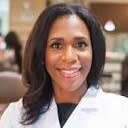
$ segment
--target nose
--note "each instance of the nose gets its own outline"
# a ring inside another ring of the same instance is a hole
[[[73,47],[67,47],[69,48],[65,48],[64,52],[63,50],[62,59],[63,61],[69,63],[75,63],[77,61],[78,57],[76,52],[75,49],[71,48]]]

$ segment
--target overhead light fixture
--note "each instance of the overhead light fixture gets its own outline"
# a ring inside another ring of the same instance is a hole
[[[111,20],[109,20],[105,23],[104,28],[106,31],[114,31],[115,29],[115,23]]]

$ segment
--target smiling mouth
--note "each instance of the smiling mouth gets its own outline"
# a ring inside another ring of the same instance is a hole
[[[78,69],[59,69],[59,71],[60,75],[66,78],[72,78],[76,77],[80,75],[80,68]]]

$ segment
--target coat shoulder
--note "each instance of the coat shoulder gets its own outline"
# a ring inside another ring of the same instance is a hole
[[[102,102],[106,104],[106,105],[111,107],[112,108],[119,108],[120,110],[123,109],[124,110],[125,108],[128,112],[127,107],[128,109],[128,98],[124,96],[122,96],[118,94],[111,93],[105,92],[103,92],[101,96],[101,98]]]
[[[128,97],[122,96],[118,94],[106,92],[103,92],[102,95],[105,99],[117,101],[122,101],[125,102],[123,101],[128,102]]]
[[[18,100],[20,101],[10,103],[9,105],[4,112],[1,118],[0,123],[0,128],[2,125],[2,128],[5,128],[9,126],[20,126],[21,119],[23,111],[23,108],[22,99]]]

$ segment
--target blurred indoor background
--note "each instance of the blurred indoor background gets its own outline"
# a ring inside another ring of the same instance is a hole
[[[16,51],[20,51],[22,57],[23,50],[28,36],[32,28],[35,21],[42,10],[48,6],[54,4],[61,2],[74,3],[81,3],[90,9],[95,14],[99,21],[102,29],[106,38],[106,45],[107,49],[106,56],[106,62],[104,72],[102,76],[101,83],[101,85],[105,91],[117,93],[121,95],[123,95],[128,96],[128,62],[127,58],[128,54],[128,0],[113,0],[115,1],[109,0],[0,0],[0,73],[4,72],[5,71],[14,72],[21,76],[21,69],[20,71],[19,63],[16,62],[15,54],[17,54],[13,47],[8,46],[8,42],[6,39],[9,32],[13,32],[17,34],[18,41],[22,48],[21,48]],[[4,86],[0,82],[0,86]]]

